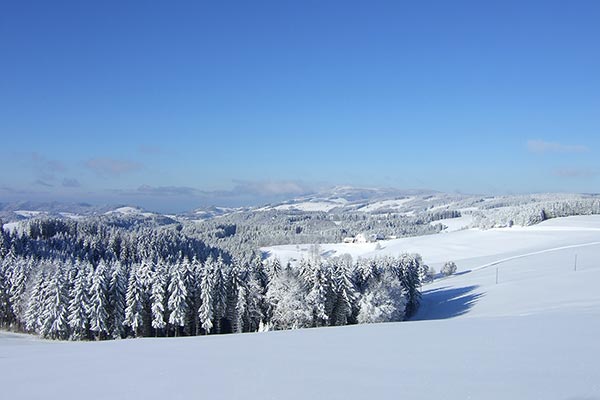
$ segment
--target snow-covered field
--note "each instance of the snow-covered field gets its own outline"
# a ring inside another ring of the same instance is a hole
[[[299,203],[278,205],[278,206],[271,208],[277,210],[296,210],[310,212],[328,212],[344,203],[328,202],[323,201],[317,202],[307,202],[309,201]]]
[[[440,235],[432,235],[403,238],[372,243],[343,243],[319,245],[321,257],[331,257],[348,254],[354,257],[373,257],[399,254],[404,252],[421,254],[425,263],[437,269],[450,260],[457,262],[460,271],[478,266],[501,258],[566,246],[596,242],[600,242],[600,216],[576,216],[549,220],[537,225],[526,227],[499,228],[486,230],[474,229],[460,230]],[[270,257],[278,257],[284,266],[290,260],[298,260],[311,256],[311,245],[285,245],[262,248]]]
[[[458,230],[462,230],[468,228],[473,222],[473,216],[468,214],[460,217],[440,220],[431,222],[432,225],[439,224],[443,224],[444,228],[443,232],[447,233],[448,232],[453,232]]]
[[[552,220],[533,227],[488,230],[465,230],[436,235],[384,242],[382,250],[376,250],[374,244],[322,245],[322,252],[330,255],[348,253],[356,256],[419,251],[427,263],[434,266],[452,258],[458,263],[460,273],[425,286],[421,309],[410,322],[249,334],[170,339],[142,339],[92,343],[47,342],[24,335],[0,334],[0,377],[3,399],[77,398],[98,399],[187,399],[191,398],[266,399],[578,399],[600,399],[600,216],[587,216]],[[273,253],[284,256],[301,256],[303,246],[283,246],[270,249]]]
[[[124,215],[140,215],[145,216],[147,217],[152,216],[155,214],[149,212],[145,212],[140,209],[136,207],[124,206],[125,207],[120,207],[110,211],[106,212],[105,215],[117,214]]]
[[[360,207],[358,210],[362,212],[371,212],[376,211],[382,209],[393,209],[400,208],[407,203],[415,199],[409,196],[408,198],[392,200],[384,200],[372,203],[370,203],[363,207]]]

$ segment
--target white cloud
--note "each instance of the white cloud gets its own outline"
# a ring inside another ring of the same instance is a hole
[[[143,195],[162,196],[192,196],[196,194],[197,190],[191,187],[183,186],[159,186],[141,185],[135,193]]]
[[[592,178],[600,175],[598,171],[592,169],[586,168],[566,168],[562,169],[554,170],[553,175],[564,178]]]
[[[141,164],[124,160],[120,160],[109,158],[94,158],[85,162],[85,167],[99,175],[108,176],[118,176],[141,169]]]
[[[314,189],[311,185],[298,181],[233,181],[237,185],[228,193],[232,195],[255,195],[259,196],[300,195],[310,193],[314,191]]]
[[[527,140],[527,147],[530,152],[535,153],[580,153],[589,152],[589,147],[582,145],[576,145],[564,144],[557,142],[550,142],[542,140]]]
[[[64,178],[62,182],[62,186],[65,187],[75,188],[81,186],[80,182],[77,179],[73,178]]]

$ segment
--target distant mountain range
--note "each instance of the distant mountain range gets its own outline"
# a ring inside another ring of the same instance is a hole
[[[259,206],[233,207],[220,207],[216,205],[198,208],[186,213],[172,214],[162,214],[143,209],[135,205],[94,205],[87,203],[79,203],[26,201],[9,203],[0,203],[0,218],[5,222],[13,222],[43,215],[51,217],[64,218],[79,218],[89,216],[106,215],[145,218],[164,216],[174,219],[197,220],[203,220],[240,212],[282,211],[299,212],[347,212],[351,211],[374,212],[396,211],[403,210],[409,211],[413,207],[423,207],[423,202],[438,203],[434,200],[446,202],[451,199],[466,198],[461,195],[449,195],[429,190],[410,190],[371,188],[362,188],[346,186],[338,186],[315,194],[298,197],[276,203]]]
[[[385,188],[363,188],[347,186],[338,186],[314,194],[301,196],[280,202],[260,206],[232,207],[211,206],[198,208],[185,213],[165,214],[143,209],[134,205],[100,206],[84,203],[38,202],[29,201],[10,203],[0,203],[0,217],[4,223],[17,221],[39,216],[76,219],[91,216],[102,216],[139,220],[150,219],[159,224],[166,224],[182,221],[205,220],[237,213],[268,212],[287,212],[295,214],[306,212],[392,214],[414,215],[426,211],[434,211],[443,209],[468,210],[479,207],[480,202],[499,201],[511,203],[508,198],[517,198],[521,196],[484,196],[444,193],[431,190],[409,190]],[[530,195],[536,197],[547,196],[551,198],[569,196],[567,195]]]

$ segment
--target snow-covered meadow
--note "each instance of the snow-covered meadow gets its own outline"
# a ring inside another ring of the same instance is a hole
[[[399,254],[404,252],[421,254],[425,263],[438,270],[447,261],[451,260],[457,262],[459,271],[479,266],[498,259],[567,246],[600,242],[600,216],[577,216],[547,220],[537,225],[525,227],[497,228],[485,230],[475,229],[460,229],[440,235],[431,235],[411,237],[367,243],[348,243],[322,244],[318,246],[321,256],[325,258],[350,254],[353,258],[362,257],[373,257]],[[262,248],[269,257],[276,257],[284,264],[311,257],[314,250],[313,245],[284,245]]]
[[[3,399],[75,398],[104,399],[127,398],[178,399],[199,397],[245,399],[321,399],[407,398],[414,399],[585,399],[600,398],[600,229],[600,216],[585,216],[552,220],[533,227],[462,231],[384,242],[380,251],[373,244],[321,245],[321,251],[327,255],[349,253],[353,255],[394,254],[401,251],[419,251],[427,263],[434,266],[449,259],[457,262],[460,271],[454,276],[440,279],[423,287],[423,299],[421,309],[409,322],[204,337],[122,340],[102,342],[67,342],[45,341],[30,336],[6,333],[0,334],[0,377],[3,383]],[[275,254],[292,257],[296,246],[284,246],[271,249]]]

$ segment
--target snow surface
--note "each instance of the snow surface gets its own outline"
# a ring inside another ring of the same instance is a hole
[[[594,216],[578,216],[548,220],[536,225],[528,227],[497,228],[487,230],[471,229],[439,234],[403,238],[372,243],[340,243],[319,245],[322,257],[331,257],[349,254],[354,258],[361,257],[373,257],[406,253],[420,253],[425,263],[437,269],[447,261],[456,261],[459,271],[481,265],[499,258],[503,255],[512,256],[552,248],[600,241],[600,216]],[[284,266],[288,261],[310,257],[310,245],[283,245],[262,248],[270,257],[278,257]]]
[[[85,216],[73,213],[67,212],[60,212],[59,214],[64,217],[69,219],[78,220],[85,218]]]
[[[6,231],[11,233],[15,232],[18,228],[20,224],[19,220],[14,222],[11,222],[3,224],[2,228]]]
[[[30,218],[31,218],[39,215],[43,213],[41,211],[21,210],[16,210],[18,211],[14,211],[14,213],[23,217]]]
[[[363,207],[359,207],[357,211],[366,212],[371,212],[376,211],[382,209],[392,209],[399,208],[403,207],[406,203],[413,201],[415,199],[412,197],[408,197],[408,198],[392,200],[385,200],[374,202],[375,203],[370,203]]]
[[[438,224],[443,224],[444,228],[443,232],[452,232],[468,228],[473,222],[473,215],[464,215],[460,217],[445,219],[434,221],[429,224],[433,225]]]
[[[125,207],[120,207],[110,211],[106,212],[105,215],[117,214],[126,215],[141,215],[147,217],[153,216],[154,214],[150,212],[145,212],[139,208],[127,206],[123,206]]]
[[[342,203],[321,201],[310,201],[306,202],[297,203],[289,204],[285,204],[274,207],[271,209],[280,210],[296,210],[308,212],[328,212],[335,208],[340,206]]]
[[[453,258],[459,266],[459,273],[424,286],[422,307],[409,322],[275,332],[186,338],[140,339],[105,342],[49,342],[25,335],[0,333],[0,380],[3,384],[3,398],[26,399],[55,398],[68,399],[187,399],[191,398],[266,399],[563,399],[600,399],[600,216],[557,219],[530,228],[463,231],[387,242],[384,252],[419,250],[429,263]],[[375,254],[370,245],[357,245],[356,255]],[[338,249],[329,245],[322,250]]]

